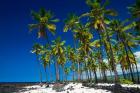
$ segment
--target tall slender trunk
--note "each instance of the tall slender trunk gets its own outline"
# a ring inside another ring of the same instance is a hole
[[[56,82],[59,82],[60,81],[59,76],[59,69],[58,62],[55,62],[56,74]]]
[[[67,73],[65,73],[64,76],[65,79],[64,82],[67,82]]]
[[[101,35],[100,31],[98,31],[100,43],[100,47],[98,52],[100,53],[99,58],[98,57],[99,64],[102,64],[103,61],[102,56],[102,46],[101,48],[102,42]],[[101,68],[101,74],[103,72]]]
[[[99,69],[100,79],[102,79],[101,68],[99,66]]]
[[[125,80],[126,78],[125,71],[124,70],[122,66],[121,65],[122,73]]]
[[[64,66],[62,66],[63,73],[62,76],[62,78],[63,76],[62,81],[65,82],[64,78],[65,80],[65,75]]]
[[[138,83],[140,83],[139,74],[138,67],[137,66],[137,62],[134,54],[131,49],[129,45],[127,45],[130,52],[133,56],[133,58],[136,64],[135,63],[136,68],[137,76],[138,81],[137,79]]]
[[[83,80],[83,65],[81,63],[81,69],[80,76],[82,82]]]
[[[46,84],[48,81],[47,71],[45,67],[44,69],[46,77]]]
[[[128,53],[126,46],[126,45],[123,39],[121,39],[124,46],[124,49],[126,54],[126,58],[128,62],[128,64],[130,71],[131,78],[134,83],[133,71],[132,70],[130,61]]]
[[[92,77],[91,70],[89,70],[90,78],[90,83],[92,81]]]
[[[100,46],[100,52],[99,50],[100,53],[99,64],[102,64],[103,60],[102,52],[102,48]],[[105,73],[105,72],[102,68],[101,71],[103,77],[103,81],[105,81],[106,83],[107,79]],[[105,47],[106,52],[108,60],[109,62],[109,56],[107,50],[106,43],[104,41],[103,43]],[[100,40],[102,40],[100,31],[98,31],[100,43],[100,45],[102,45],[102,41]]]
[[[106,73],[104,69],[103,72],[104,79],[103,79],[105,83],[107,80]]]
[[[98,83],[97,77],[96,70],[93,70],[94,73],[95,83]]]
[[[74,70],[73,73],[72,77],[73,75],[73,83],[74,81]]]
[[[80,64],[77,59],[76,60],[78,63],[78,81],[80,81]],[[76,51],[76,40],[75,39],[73,34],[73,37],[74,47],[75,53]]]
[[[49,48],[51,48],[49,40],[47,30],[46,32],[46,38]],[[50,63],[49,61],[49,66],[48,66],[50,78],[50,83],[51,81],[51,76],[52,78],[51,74]],[[46,72],[46,74],[47,74],[47,73]],[[48,81],[49,83],[49,80]]]
[[[113,75],[112,77],[112,72],[111,71],[113,70],[109,69],[110,73],[111,81],[112,79]]]
[[[139,73],[138,69],[137,64],[135,64],[137,73],[137,80],[138,78],[137,83],[139,84],[140,83],[139,78]]]
[[[52,82],[52,77],[53,79],[50,67],[50,63],[49,62],[48,68],[49,70],[50,82]]]
[[[110,37],[109,39],[109,34],[107,30],[105,30],[108,42],[109,42],[109,46],[110,50],[108,51],[110,51],[110,55],[112,63],[112,68],[114,71],[115,79],[115,83],[118,83],[119,79],[118,77],[118,73],[116,69],[116,62],[114,58],[113,50],[111,44]]]
[[[39,57],[36,53],[37,61],[37,63],[39,71],[39,73],[40,83],[42,83],[42,74],[40,66]]]

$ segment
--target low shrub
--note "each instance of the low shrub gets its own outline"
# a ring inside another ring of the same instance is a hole
[[[130,80],[126,79],[121,79],[119,80],[121,84],[132,84],[134,83]]]

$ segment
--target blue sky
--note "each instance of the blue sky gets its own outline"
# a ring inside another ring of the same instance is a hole
[[[33,22],[30,14],[32,9],[33,10],[38,11],[39,9],[43,7],[48,10],[50,10],[55,14],[56,18],[60,18],[60,22],[57,25],[57,33],[56,37],[59,36],[66,40],[67,44],[71,44],[72,46],[72,33],[68,32],[69,33],[62,33],[64,24],[63,21],[67,16],[70,13],[75,13],[79,15],[88,11],[88,8],[86,4],[85,5],[85,0],[21,0],[0,0],[0,82],[11,82],[38,81],[39,79],[38,75],[38,71],[36,63],[36,57],[32,54],[30,53],[33,43],[38,42],[44,42],[43,38],[42,40],[36,39],[36,34],[34,33],[30,34],[28,31],[28,24]],[[123,19],[127,18],[130,16],[126,7],[134,3],[134,0],[110,0],[110,3],[109,8],[112,8],[117,10],[119,14],[120,15],[116,18]],[[52,35],[48,35],[50,39],[53,39]]]

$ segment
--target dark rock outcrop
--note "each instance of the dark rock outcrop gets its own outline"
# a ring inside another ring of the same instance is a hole
[[[110,91],[113,93],[140,93],[140,88],[128,87],[123,87],[119,84],[117,84],[110,86],[100,86],[95,84],[91,86],[89,86],[89,84],[84,83],[83,86],[90,87],[97,89],[102,89]]]

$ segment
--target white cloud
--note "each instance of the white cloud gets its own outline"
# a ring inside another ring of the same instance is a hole
[[[138,62],[140,61],[140,51],[138,51],[134,53],[135,56]]]

